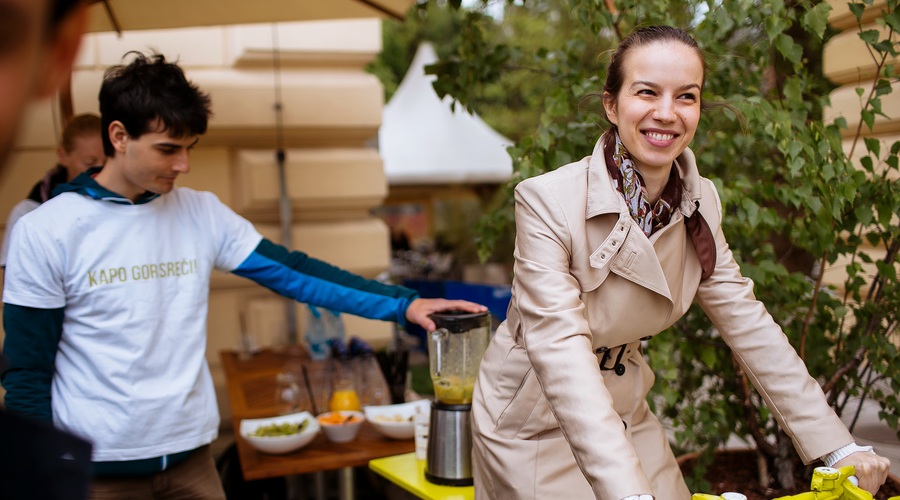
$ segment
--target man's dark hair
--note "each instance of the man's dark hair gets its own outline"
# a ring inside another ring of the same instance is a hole
[[[166,132],[173,137],[183,137],[205,134],[210,113],[210,97],[188,80],[183,71],[177,64],[166,61],[162,54],[154,54],[149,57],[139,52],[128,52],[125,57],[135,53],[135,57],[129,64],[113,66],[106,70],[99,94],[103,146],[106,156],[113,157],[115,152],[109,137],[109,126],[114,121],[121,122],[130,137],[137,138],[148,132]]]

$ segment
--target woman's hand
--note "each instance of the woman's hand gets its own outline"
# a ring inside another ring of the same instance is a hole
[[[436,325],[428,316],[436,312],[455,310],[463,311],[471,313],[479,313],[487,311],[487,307],[479,304],[463,300],[432,299],[418,298],[413,301],[408,308],[405,315],[408,321],[418,324],[427,331],[431,331],[435,329]]]
[[[854,466],[855,470],[855,474],[859,481],[859,487],[873,494],[874,495],[886,480],[890,466],[890,461],[886,458],[880,456],[871,451],[860,451],[851,454],[835,463],[833,467],[838,468],[850,465]]]

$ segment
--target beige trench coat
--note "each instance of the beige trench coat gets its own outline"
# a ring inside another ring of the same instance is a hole
[[[622,196],[613,188],[599,141],[592,156],[523,182],[516,188],[516,243],[513,293],[506,321],[499,326],[481,363],[473,404],[475,492],[478,499],[620,499],[632,494],[653,493],[658,500],[681,500],[690,498],[658,420],[649,411],[644,399],[655,378],[639,351],[640,339],[657,334],[681,318],[695,299],[709,316],[807,463],[854,441],[779,328],[753,293],[751,281],[742,277],[721,230],[721,206],[713,183],[699,176],[692,151],[687,150],[675,161],[684,187],[682,201],[668,225],[647,238],[630,216]],[[715,237],[716,265],[711,277],[701,283],[701,267],[684,222],[698,207]],[[624,345],[622,376],[598,366],[604,349]]]

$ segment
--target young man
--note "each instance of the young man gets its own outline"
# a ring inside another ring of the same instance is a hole
[[[86,19],[86,2],[74,0],[0,0],[0,37],[3,41],[0,53],[0,182],[2,182],[6,162],[16,138],[16,132],[27,105],[34,100],[51,95],[68,75],[79,46]],[[86,497],[89,483],[91,446],[89,442],[57,429],[49,424],[8,411],[0,405],[0,498],[11,500],[40,498],[50,500],[78,500]],[[6,365],[0,353],[0,371]]]
[[[63,131],[57,153],[58,164],[46,173],[43,178],[34,185],[27,198],[15,205],[9,214],[3,240],[0,244],[0,268],[5,266],[11,230],[17,220],[51,198],[55,189],[60,185],[70,182],[77,176],[91,167],[102,166],[105,161],[100,131],[101,127],[100,116],[90,113],[86,113],[75,116],[68,121]]]
[[[93,441],[95,478],[92,494],[115,497],[137,491],[148,497],[179,491],[189,498],[223,498],[223,492],[207,445],[216,437],[219,423],[215,394],[205,357],[209,278],[213,269],[233,272],[298,301],[370,318],[403,323],[410,321],[432,330],[431,313],[452,308],[479,313],[487,309],[471,302],[418,298],[412,290],[367,280],[264,239],[249,222],[236,214],[211,193],[175,187],[177,176],[190,170],[189,153],[206,130],[210,98],[187,80],[181,69],[162,57],[136,54],[131,63],[108,69],[99,95],[106,166],[88,171],[60,189],[61,193],[21,219],[13,230],[4,293],[5,350],[11,365],[3,377],[9,407],[44,419]]]

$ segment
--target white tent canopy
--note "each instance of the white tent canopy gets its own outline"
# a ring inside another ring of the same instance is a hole
[[[382,123],[378,135],[380,154],[384,162],[385,174],[390,185],[458,183],[497,183],[506,181],[512,175],[512,161],[505,149],[513,142],[494,130],[476,115],[470,114],[459,106],[452,112],[450,108],[450,98],[440,99],[432,87],[433,75],[426,75],[424,67],[437,61],[436,53],[429,43],[425,42],[420,45],[408,71],[393,97],[384,107]]]

